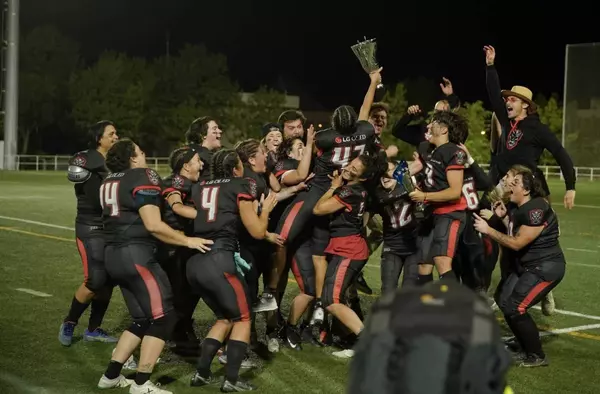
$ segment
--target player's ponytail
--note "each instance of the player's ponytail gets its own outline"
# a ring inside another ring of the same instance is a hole
[[[331,121],[331,125],[333,129],[343,134],[348,134],[354,131],[358,117],[354,109],[350,106],[346,105],[342,105],[335,109],[332,116]]]
[[[235,144],[234,148],[243,164],[249,164],[249,159],[254,157],[258,152],[261,147],[260,141],[253,139],[248,139]]]
[[[230,178],[234,177],[234,171],[237,167],[240,160],[239,156],[235,150],[231,149],[222,149],[214,154],[212,158],[210,169],[211,169],[211,179],[217,179]]]

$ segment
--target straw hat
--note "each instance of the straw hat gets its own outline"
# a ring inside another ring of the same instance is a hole
[[[505,97],[514,96],[528,103],[531,109],[531,110],[535,110],[538,106],[532,101],[533,95],[531,90],[523,86],[514,85],[511,90],[502,90],[502,96]]]

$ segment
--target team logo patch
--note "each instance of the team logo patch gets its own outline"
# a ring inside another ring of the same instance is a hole
[[[518,129],[514,129],[509,132],[506,143],[507,149],[511,150],[516,147],[523,136],[523,132],[522,131]]]
[[[160,177],[157,172],[153,170],[148,168],[146,171],[149,181],[154,185],[159,185],[160,181]]]
[[[275,166],[275,170],[278,171],[279,171],[283,170],[284,166],[284,165],[283,161],[278,161]]]
[[[534,209],[530,211],[529,210],[529,215],[530,221],[532,225],[540,225],[543,223],[544,215],[544,211],[541,209]]]
[[[457,165],[463,165],[466,161],[466,153],[462,150],[458,150],[455,155]]]
[[[342,142],[342,138],[340,137],[336,137],[335,139],[335,143],[340,143]]]
[[[251,196],[255,198],[257,198],[257,185],[255,180],[250,178],[246,179],[248,180],[250,191]]]
[[[172,184],[173,188],[178,189],[183,189],[185,181],[180,175],[175,175],[172,179]]]
[[[349,188],[343,187],[339,194],[340,199],[341,198],[345,198],[351,195],[351,190]]]
[[[85,157],[80,155],[78,156],[77,156],[73,159],[72,164],[75,166],[81,167],[85,166],[86,162],[87,162]]]

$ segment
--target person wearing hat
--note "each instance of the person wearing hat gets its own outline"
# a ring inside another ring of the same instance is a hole
[[[493,110],[500,124],[502,132],[495,158],[495,165],[491,168],[490,173],[496,184],[507,172],[511,166],[519,164],[524,165],[531,169],[542,182],[545,192],[549,195],[548,187],[538,167],[539,160],[544,150],[548,150],[559,164],[565,181],[566,191],[564,198],[564,207],[571,210],[574,205],[576,176],[571,158],[560,142],[547,126],[541,122],[537,113],[537,106],[533,100],[533,94],[531,90],[523,86],[514,86],[509,90],[501,90],[499,77],[494,64],[496,53],[492,46],[485,46],[484,51],[486,55],[486,84]]]

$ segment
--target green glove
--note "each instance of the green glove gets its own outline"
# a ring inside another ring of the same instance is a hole
[[[235,262],[237,271],[241,276],[245,276],[245,273],[249,271],[251,268],[249,264],[242,258],[239,252],[235,252],[234,255]]]

